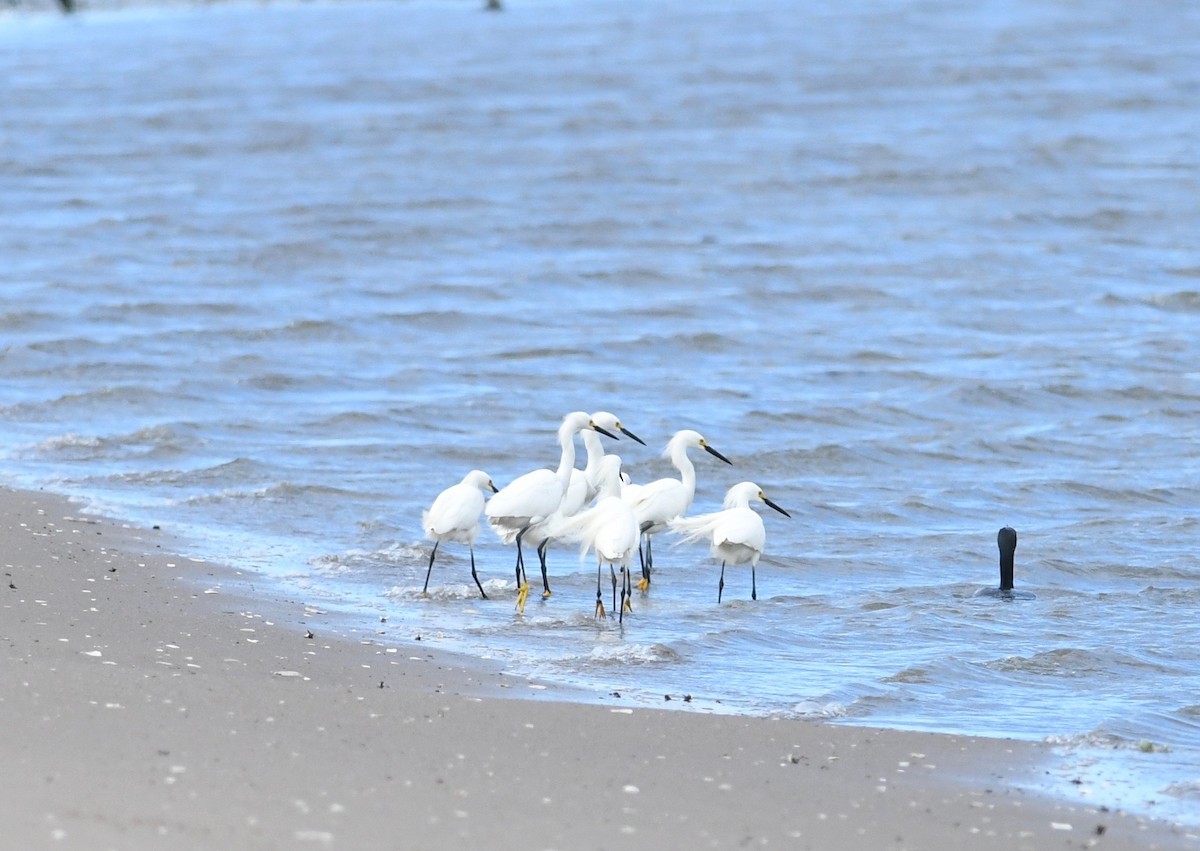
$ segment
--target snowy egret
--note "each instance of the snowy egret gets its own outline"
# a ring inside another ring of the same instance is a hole
[[[687,454],[688,448],[701,448],[727,464],[733,464],[726,457],[709,445],[703,436],[694,430],[686,429],[677,432],[666,445],[663,455],[668,458],[682,478],[662,478],[643,485],[629,484],[623,488],[622,496],[633,508],[646,541],[645,556],[642,568],[643,577],[638,584],[639,590],[648,590],[653,565],[651,537],[667,527],[669,521],[682,515],[689,509],[694,499],[696,482],[695,468]]]
[[[983,596],[1000,597],[1006,599],[1035,599],[1035,595],[1029,592],[1014,590],[1014,570],[1015,552],[1017,544],[1017,533],[1013,528],[1006,526],[1000,529],[997,535],[997,541],[999,552],[1000,583],[998,588],[989,588],[981,589],[973,596]]]
[[[580,432],[587,454],[587,462],[584,469],[573,468],[570,483],[559,510],[563,516],[571,516],[595,499],[599,488],[599,474],[600,464],[605,455],[605,449],[596,431],[586,429]],[[643,440],[624,426],[615,414],[605,411],[599,411],[591,414],[591,421],[609,433],[620,432],[640,444],[645,445]]]
[[[616,609],[616,567],[621,567],[622,583],[619,619],[623,621],[623,614],[628,609],[631,592],[629,568],[639,542],[639,528],[637,518],[631,506],[621,498],[620,456],[609,454],[602,459],[597,475],[599,489],[594,506],[573,516],[560,518],[552,525],[551,534],[556,538],[579,542],[581,546],[581,558],[591,549],[595,550],[597,558],[597,579],[596,618],[606,617],[602,599],[602,566],[608,563],[612,578],[613,604]]]
[[[589,414],[578,411],[567,414],[558,430],[557,437],[561,452],[558,470],[540,469],[522,475],[497,492],[486,505],[485,512],[489,523],[504,543],[517,543],[516,573],[518,589],[517,610],[523,612],[528,590],[521,544],[525,533],[557,511],[567,490],[575,460],[574,435],[587,428],[615,439],[614,435],[593,423]],[[544,559],[541,565],[545,597],[550,595]]]
[[[422,594],[426,594],[434,561],[439,543],[448,541],[466,543],[469,547],[471,558],[471,574],[483,598],[488,599],[477,576],[473,550],[473,546],[479,531],[479,519],[485,507],[484,491],[489,490],[494,493],[497,489],[488,474],[479,470],[472,470],[459,483],[445,489],[436,498],[430,508],[422,513],[422,523],[425,534],[434,544],[430,558]]]
[[[547,549],[556,536],[551,531],[557,521],[575,514],[595,499],[599,485],[598,481],[600,465],[605,455],[602,443],[596,432],[590,429],[585,429],[579,432],[587,450],[588,460],[584,471],[573,467],[568,488],[558,509],[543,521],[529,527],[522,535],[522,543],[535,545],[544,581],[544,597],[550,594],[545,579],[547,575],[546,556]],[[643,445],[644,441],[625,427],[616,415],[605,411],[592,413],[591,421],[606,433],[615,437],[618,431]]]
[[[541,521],[532,524],[521,533],[521,542],[525,545],[532,544],[536,549],[544,582],[544,597],[550,596],[546,558],[548,548],[555,536],[550,530],[557,520],[575,514],[595,498],[596,490],[596,481],[600,463],[605,455],[603,446],[598,434],[602,433],[615,438],[618,431],[645,445],[643,441],[624,426],[615,414],[604,410],[591,414],[591,422],[599,428],[599,432],[589,428],[582,429],[579,433],[587,449],[588,461],[585,469],[572,468],[570,481],[557,510]]]
[[[750,506],[751,501],[758,500],[789,518],[789,513],[766,497],[761,488],[753,482],[741,482],[728,489],[721,511],[693,517],[675,519],[669,522],[670,529],[684,536],[684,542],[709,539],[712,556],[723,560],[718,590],[718,603],[720,603],[724,585],[724,571],[727,563],[735,565],[750,562],[752,571],[752,599],[757,600],[755,570],[765,545],[765,529],[762,519]]]

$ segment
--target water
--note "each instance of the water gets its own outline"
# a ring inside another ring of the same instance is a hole
[[[834,719],[852,723],[1052,740],[1084,762],[1119,754],[1132,805],[1186,818],[1200,793],[1200,559],[1197,554],[1200,267],[1200,7],[1188,4],[984,2],[868,2],[848,7],[789,2],[513,2],[503,15],[463,2],[138,6],[80,13],[0,11],[0,443],[6,480],[84,496],[98,509],[185,532],[196,552],[275,576],[320,605],[355,613],[400,641],[419,634],[533,675],[657,705]],[[672,472],[657,452],[676,428],[699,428],[736,466],[699,454],[696,511],[715,509],[729,484],[753,478],[794,517],[767,514],[768,543],[753,604],[745,569],[731,570],[721,607],[707,550],[659,543],[657,584],[622,627],[592,620],[595,568],[567,548],[551,551],[552,598],[514,615],[512,555],[485,530],[476,554],[491,601],[477,600],[464,547],[442,547],[429,600],[418,597],[428,556],[418,518],[436,493],[478,465],[499,483],[557,460],[554,428],[570,409],[611,409],[652,445],[611,444],[639,482]],[[1018,528],[1017,584],[1037,597],[1006,602],[973,595],[997,580],[995,532],[1004,523]]]

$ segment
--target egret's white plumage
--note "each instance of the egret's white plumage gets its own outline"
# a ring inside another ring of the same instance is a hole
[[[495,492],[496,488],[488,474],[479,470],[472,470],[459,483],[445,489],[435,499],[430,508],[422,512],[422,525],[426,537],[434,543],[422,594],[426,593],[438,545],[444,542],[467,543],[471,554],[471,572],[482,596],[487,597],[477,576],[472,548],[479,533],[479,519],[485,508],[485,491]]]
[[[587,461],[583,469],[573,468],[567,491],[559,508],[559,513],[564,516],[571,516],[595,499],[599,489],[600,464],[605,456],[605,451],[598,432],[586,428],[579,433],[586,449]],[[644,441],[626,428],[615,414],[605,411],[598,411],[591,414],[591,421],[609,433],[615,434],[619,432],[644,445]]]
[[[543,576],[547,576],[546,557],[547,548],[557,536],[552,530],[558,522],[577,513],[586,505],[595,499],[599,487],[600,467],[605,455],[604,449],[597,432],[590,429],[584,429],[578,434],[585,444],[588,459],[585,469],[573,468],[567,491],[557,511],[541,522],[533,525],[522,535],[522,542],[536,547]],[[603,433],[615,437],[619,431],[644,446],[644,441],[624,426],[615,414],[605,411],[592,413],[591,420]]]
[[[694,500],[696,484],[695,468],[687,453],[690,448],[703,449],[726,463],[733,463],[710,446],[701,434],[693,430],[686,429],[677,432],[667,444],[663,453],[680,474],[680,478],[662,478],[643,485],[627,484],[622,488],[622,498],[633,508],[642,533],[646,538],[646,552],[643,567],[643,579],[637,584],[640,590],[648,589],[653,563],[651,542],[653,535],[667,527],[668,522],[686,513]]]
[[[763,520],[750,506],[752,501],[760,501],[782,514],[791,517],[785,510],[767,498],[760,487],[752,482],[742,482],[730,488],[725,497],[723,510],[709,514],[679,518],[669,521],[669,529],[683,536],[683,541],[709,540],[712,555],[723,563],[719,582],[718,603],[725,583],[723,577],[726,564],[752,564],[752,599],[757,599],[755,569],[764,549],[766,536]]]
[[[610,454],[603,458],[597,471],[598,492],[596,502],[593,506],[570,517],[559,518],[552,526],[551,533],[556,538],[579,542],[581,546],[581,558],[591,549],[595,550],[597,558],[597,586],[596,617],[606,617],[602,601],[601,580],[603,565],[609,564],[612,577],[614,604],[616,608],[616,567],[620,568],[622,575],[621,601],[619,611],[621,619],[628,606],[630,589],[629,567],[639,542],[639,528],[636,515],[630,505],[621,498],[620,457]]]
[[[556,436],[562,453],[557,470],[539,469],[522,475],[503,488],[488,501],[485,511],[489,524],[505,544],[516,542],[517,548],[516,574],[518,587],[517,609],[522,611],[528,591],[521,546],[523,536],[532,528],[542,523],[558,510],[567,491],[575,461],[574,435],[585,429],[597,431],[611,437],[615,436],[593,423],[589,414],[577,410],[565,416]],[[545,597],[550,594],[544,561],[542,567]]]

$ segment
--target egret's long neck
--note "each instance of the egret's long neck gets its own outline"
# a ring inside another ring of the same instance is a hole
[[[688,495],[688,508],[694,498],[696,483],[696,477],[694,465],[688,456],[686,447],[682,446],[672,453],[672,462],[680,474],[682,483]]]
[[[1005,591],[1014,589],[1014,560],[1015,550],[1002,550],[1000,554],[1000,590]]]
[[[615,474],[601,477],[597,491],[596,498],[601,499],[609,497],[620,497],[620,481],[619,474]]]
[[[597,433],[589,429],[579,432],[587,451],[587,461],[585,470],[589,479],[594,479],[605,455],[604,447]]]
[[[575,429],[563,428],[559,434],[559,442],[561,449],[561,456],[559,466],[556,472],[556,476],[562,488],[562,493],[566,493],[570,482],[571,472],[575,464],[576,456],[574,441]]]

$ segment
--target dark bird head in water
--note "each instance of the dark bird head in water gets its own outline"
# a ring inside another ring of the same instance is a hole
[[[1017,533],[1011,527],[1005,526],[998,531],[997,540],[1000,556],[1000,591],[1011,591],[1014,586],[1014,559],[1017,542]]]

